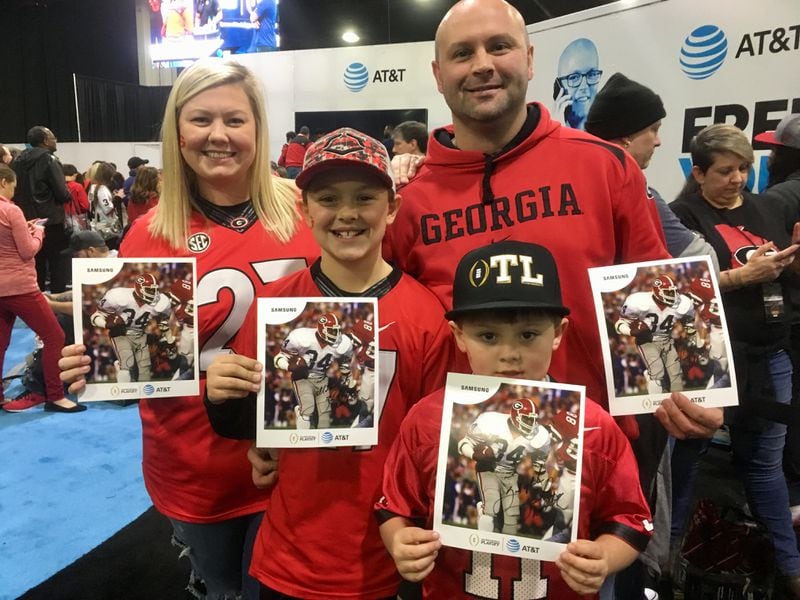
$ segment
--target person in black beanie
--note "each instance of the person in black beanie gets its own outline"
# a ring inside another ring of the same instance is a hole
[[[643,170],[647,168],[657,147],[661,145],[659,130],[666,113],[661,97],[647,87],[630,79],[621,73],[615,73],[597,94],[587,117],[585,131],[627,150]],[[701,236],[683,226],[655,189],[648,187],[649,192],[656,202],[668,250],[673,257],[692,256],[707,254],[712,257],[715,270],[719,272],[714,252]]]
[[[618,597],[634,597],[642,586],[655,590],[659,572],[670,570],[671,551],[680,539],[687,517],[697,471],[697,459],[706,446],[707,440],[689,440],[677,440],[671,454],[666,443],[660,455],[654,494],[649,496],[655,527],[654,534],[646,550],[632,566],[616,576],[616,592]],[[660,146],[659,130],[666,113],[662,99],[649,88],[616,72],[597,94],[587,117],[585,128],[587,132],[627,150],[643,171],[649,165],[656,148]],[[656,190],[648,186],[648,193],[656,202],[669,253],[674,257],[708,255],[712,258],[715,270],[719,273],[715,252],[703,237],[684,226]],[[641,445],[641,438],[632,444],[642,470],[641,462],[651,463],[654,458],[651,453],[655,440]]]

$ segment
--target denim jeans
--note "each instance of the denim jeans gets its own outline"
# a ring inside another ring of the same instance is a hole
[[[781,574],[789,576],[800,575],[800,557],[790,515],[788,491],[782,468],[782,461],[787,425],[766,420],[766,424],[761,430],[738,423],[731,426],[731,439],[734,456],[739,472],[743,474],[747,500],[752,513],[765,524],[772,538],[775,554],[775,565]],[[792,370],[790,358],[786,352],[780,351],[769,357],[769,369],[775,392],[775,401],[785,404],[790,404],[792,384]]]
[[[192,566],[193,574],[204,582],[206,590],[205,600],[234,600],[240,598],[247,600],[259,600],[259,582],[248,574],[255,536],[264,513],[256,513],[219,522],[207,523],[189,523],[170,518],[177,544],[185,549],[180,556],[188,556]]]

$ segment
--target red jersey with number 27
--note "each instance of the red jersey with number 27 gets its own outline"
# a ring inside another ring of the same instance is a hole
[[[244,229],[235,231],[193,211],[186,248],[175,250],[165,240],[153,237],[147,229],[154,212],[136,220],[123,242],[120,255],[126,257],[197,257],[197,279],[195,293],[199,355],[197,361],[201,368],[200,396],[152,399],[144,398],[139,402],[143,439],[143,473],[146,486],[156,508],[165,516],[193,523],[213,522],[264,510],[268,494],[253,487],[250,466],[246,456],[250,442],[226,439],[216,434],[210,425],[203,402],[205,387],[205,370],[217,353],[228,351],[229,344],[241,326],[254,299],[269,282],[303,268],[318,256],[318,247],[306,226],[299,223],[297,233],[289,242],[283,243],[271,236],[257,220]]]
[[[628,441],[611,416],[588,398],[585,405],[585,423],[578,539],[594,539],[604,533],[616,535],[641,552],[650,538],[650,513],[640,487],[637,465]],[[498,600],[584,600],[598,596],[582,596],[573,591],[563,579],[555,563],[476,552],[444,546],[439,551],[434,569],[422,582],[423,597],[433,599],[476,598]],[[444,395],[443,389],[421,400],[410,412],[390,453],[384,469],[383,497],[376,507],[378,519],[383,522],[396,516],[405,517],[430,529],[432,525],[435,483]]]

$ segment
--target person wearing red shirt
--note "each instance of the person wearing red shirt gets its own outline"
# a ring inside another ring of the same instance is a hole
[[[200,377],[200,396],[139,400],[143,434],[143,471],[146,486],[156,508],[170,519],[177,540],[185,544],[195,573],[204,581],[208,599],[241,596],[249,600],[258,598],[258,584],[246,574],[254,537],[269,494],[253,487],[246,455],[250,443],[222,438],[211,429],[203,404],[206,370],[216,354],[227,352],[257,294],[261,294],[267,283],[310,264],[319,252],[308,228],[300,221],[293,186],[270,176],[266,121],[261,86],[251,71],[234,62],[199,61],[181,73],[168,98],[163,127],[164,180],[159,206],[135,222],[120,247],[121,257],[193,257],[197,258],[196,308]],[[82,389],[89,362],[83,345],[65,347],[60,365],[72,392]]]
[[[284,165],[286,168],[289,179],[295,179],[303,167],[304,162],[304,158],[310,143],[311,143],[309,138],[310,132],[308,127],[302,126],[298,134],[288,144],[284,157]]]
[[[405,420],[384,467],[383,496],[375,506],[382,537],[402,576],[410,581],[422,581],[423,598],[490,598],[494,600],[558,600],[595,598],[606,577],[631,564],[650,538],[650,512],[639,485],[637,465],[627,440],[612,418],[589,398],[585,400],[583,456],[577,540],[568,544],[555,563],[490,554],[442,546],[438,533],[432,530],[436,475],[440,443],[444,392],[443,388],[417,402]],[[552,254],[540,245],[505,240],[465,254],[456,271],[452,310],[446,314],[459,349],[466,352],[473,374],[500,377],[546,381],[552,353],[559,348],[569,321],[565,318],[569,311],[562,303],[558,272]],[[473,276],[478,268],[483,270],[480,287],[475,285]],[[533,276],[522,265],[532,265]],[[568,447],[569,439],[562,437],[561,444]],[[505,524],[513,530],[520,523]],[[532,276],[538,285],[529,285]]]
[[[308,598],[371,599],[394,597],[401,581],[389,556],[385,553],[371,507],[378,498],[384,461],[401,422],[415,400],[442,386],[451,347],[441,304],[423,286],[381,258],[381,242],[386,226],[395,219],[401,200],[394,192],[387,149],[377,140],[346,127],[322,137],[310,147],[297,184],[303,191],[303,212],[322,250],[322,257],[308,269],[282,279],[265,289],[265,295],[285,297],[378,297],[378,363],[378,403],[382,404],[377,445],[367,448],[281,449],[277,463],[277,479],[254,549],[251,573],[263,583],[262,599]],[[262,364],[250,357],[256,356],[256,318],[253,310],[234,346],[238,354],[220,355],[208,369],[207,408],[213,425],[220,434],[252,440],[256,430],[255,392],[260,386]],[[265,456],[265,449],[250,452],[257,481],[265,485],[275,478],[275,462]]]

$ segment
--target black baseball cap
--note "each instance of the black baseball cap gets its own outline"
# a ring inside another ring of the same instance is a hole
[[[127,164],[129,169],[132,170],[137,169],[138,167],[149,163],[149,160],[141,158],[137,156],[133,156],[128,160]]]
[[[102,248],[106,246],[106,242],[98,232],[91,230],[82,230],[72,234],[69,245],[62,253],[71,256],[81,250],[85,250],[91,247],[98,248]]]
[[[554,258],[548,249],[540,245],[516,241],[502,241],[473,250],[464,256],[457,267],[453,286],[453,309],[446,313],[446,318],[451,319],[475,311],[514,309],[536,309],[547,310],[564,316],[571,312],[563,304],[558,273]]]

